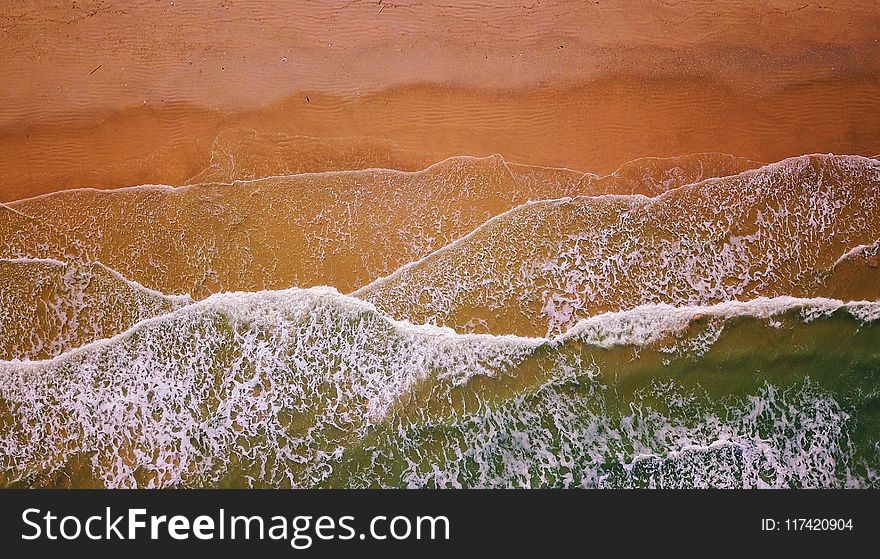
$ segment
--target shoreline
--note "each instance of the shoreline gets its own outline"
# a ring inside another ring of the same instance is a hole
[[[638,157],[669,157],[698,152],[721,152],[760,161],[774,161],[805,153],[830,152],[870,156],[880,150],[880,75],[802,83],[765,96],[741,94],[714,81],[691,76],[668,79],[648,79],[620,76],[579,84],[503,91],[421,84],[395,88],[353,98],[301,93],[251,112],[226,113],[178,103],[128,108],[100,117],[90,124],[29,126],[20,130],[0,129],[0,174],[5,180],[0,203],[78,187],[109,188],[147,183],[180,185],[192,181],[212,167],[212,157],[229,157],[249,174],[229,177],[237,180],[269,175],[379,167],[411,171],[462,153],[480,158],[498,153],[507,160],[522,164],[572,168],[604,175]],[[233,141],[233,154],[222,143]]]

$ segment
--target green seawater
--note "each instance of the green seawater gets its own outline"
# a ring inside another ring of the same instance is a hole
[[[784,487],[880,487],[880,327],[877,320],[843,309],[809,312],[799,304],[771,314],[696,312],[691,319],[642,343],[574,335],[548,340],[468,335],[392,322],[368,305],[323,289],[221,296],[146,323],[118,338],[89,346],[48,362],[0,362],[0,485],[15,487],[71,486],[148,487]],[[596,322],[595,331],[612,337],[622,331],[655,328],[645,315],[662,321],[673,307],[630,312],[628,322]]]
[[[464,386],[444,402],[417,401],[398,411],[392,420],[373,429],[356,449],[349,449],[324,487],[826,487],[877,486],[880,461],[880,329],[874,324],[863,325],[843,312],[807,323],[794,319],[776,328],[754,318],[735,319],[706,348],[686,349],[702,332],[677,340],[678,349],[619,347],[606,350],[572,343],[544,351],[529,364],[541,370],[528,384],[509,379],[477,379],[481,387]]]

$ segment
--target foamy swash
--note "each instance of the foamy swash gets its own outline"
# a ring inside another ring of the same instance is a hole
[[[72,190],[18,202],[15,209],[0,205],[0,258],[62,259],[82,277],[97,263],[107,264],[131,280],[103,286],[99,292],[119,298],[134,285],[203,297],[220,290],[257,290],[328,283],[344,291],[383,274],[388,276],[354,292],[396,318],[450,326],[462,331],[540,335],[559,333],[584,316],[648,303],[705,304],[739,298],[788,295],[874,300],[878,295],[876,247],[879,181],[876,160],[849,156],[804,156],[748,172],[755,163],[719,154],[694,154],[674,159],[638,159],[603,177],[557,169],[509,164],[498,158],[455,158],[415,173],[384,170],[306,174],[241,182],[231,185],[206,184],[179,188],[146,186],[109,191]],[[131,326],[131,305],[120,304],[118,325],[87,323],[86,316],[106,314],[107,298],[88,294],[65,305],[72,308],[104,307],[78,313],[78,327],[59,338],[53,325],[22,340],[13,327],[0,334],[6,357],[48,357]],[[39,306],[58,308],[58,289],[37,296]],[[34,292],[28,281],[6,283],[9,294]],[[593,195],[515,205],[525,199],[577,194]],[[142,298],[158,301],[148,288]],[[20,269],[12,276],[27,277],[29,271]],[[497,215],[467,234],[493,213]],[[21,214],[24,209],[42,218]]]
[[[705,153],[668,159],[650,158],[635,160],[605,178],[569,170],[511,164],[496,156],[482,159],[465,157],[448,159],[417,173],[375,169],[276,176],[224,184],[197,184],[184,187],[144,186],[107,191],[71,190],[13,203],[41,219],[0,204],[0,258],[5,258],[6,296],[0,305],[9,319],[0,321],[0,358],[46,358],[126,329],[133,320],[167,310],[167,298],[145,286],[171,293],[192,293],[201,298],[217,291],[256,290],[327,284],[342,290],[353,289],[404,264],[427,255],[497,214],[529,199],[551,198],[582,193],[659,193],[709,177],[742,172],[758,164],[723,154]],[[64,281],[47,282],[32,260],[66,262]],[[100,316],[116,320],[93,320]]]
[[[201,298],[214,292],[332,285],[342,291],[354,290],[469,233],[491,217],[532,200],[599,194],[655,194],[709,177],[737,174],[758,164],[711,152],[669,159],[641,159],[625,165],[618,173],[604,177],[562,169],[516,165],[495,156],[484,158],[458,157],[447,159],[418,172],[373,169],[273,176],[224,184],[210,183],[176,187],[149,185],[107,191],[74,189],[14,202],[6,213],[0,212],[0,256],[58,257],[73,252],[103,263],[147,287],[167,293],[189,293]],[[27,214],[34,223],[12,226],[49,239],[27,243],[4,234],[4,221],[12,221],[12,211]],[[21,244],[27,245],[33,253],[22,254]]]
[[[641,196],[588,196],[526,204],[494,218],[464,238],[353,293],[396,317],[445,325],[464,330],[540,335],[560,333],[582,318],[609,310],[620,310],[647,303],[703,304],[762,296],[835,296],[843,299],[880,297],[880,283],[859,281],[872,274],[834,274],[836,265],[854,255],[853,248],[874,243],[880,238],[880,162],[858,157],[804,156],[730,177],[718,178],[678,187],[652,198]]]
[[[0,281],[5,287],[0,293],[0,359],[24,358],[31,359],[48,358],[95,340],[110,337],[129,328],[140,320],[166,313],[191,301],[190,297],[170,297],[154,292],[126,279],[99,263],[77,265],[52,259],[19,258],[15,259],[0,259]]]
[[[639,160],[606,177],[506,163],[499,158],[449,160],[417,174],[383,170],[295,175],[220,185],[61,192],[0,207],[0,349],[0,486],[528,487],[831,487],[880,485],[880,402],[880,345],[877,258],[880,163],[851,156],[806,156],[755,169],[752,162],[711,153],[670,160]],[[347,297],[328,287],[259,291],[283,285],[308,285],[324,279],[348,290],[380,277]],[[156,292],[193,292],[201,301]],[[255,292],[216,293],[239,285]]]

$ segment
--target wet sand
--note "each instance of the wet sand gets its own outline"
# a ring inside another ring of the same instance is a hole
[[[0,136],[0,171],[5,181],[0,200],[10,201],[60,189],[85,186],[105,188],[138,184],[182,184],[191,181],[212,165],[214,141],[230,134],[250,135],[250,141],[239,142],[236,157],[254,160],[262,172],[226,177],[242,178],[299,172],[376,167],[415,170],[454,155],[488,156],[497,153],[514,162],[573,168],[604,174],[639,156],[665,157],[708,151],[729,153],[761,161],[773,161],[806,153],[874,154],[880,145],[880,81],[873,76],[806,83],[759,96],[738,92],[711,81],[687,77],[652,80],[621,76],[568,88],[545,88],[516,91],[492,91],[421,85],[374,93],[352,100],[315,94],[306,101],[301,95],[250,113],[227,115],[189,106],[124,109],[96,126],[44,127]],[[361,144],[361,158],[347,157],[333,143]],[[279,147],[279,139],[309,136],[312,140]],[[307,162],[291,169],[289,161]]]

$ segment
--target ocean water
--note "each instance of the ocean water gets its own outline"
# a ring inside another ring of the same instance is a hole
[[[14,259],[0,259],[0,281],[5,287],[0,293],[0,359],[46,359],[95,340],[106,338],[128,329],[141,320],[168,312],[192,301],[189,297],[170,297],[146,289],[97,262],[92,264],[73,264],[51,259],[18,258]]]
[[[603,177],[571,170],[512,164],[499,157],[451,157],[418,172],[375,169],[282,175],[182,186],[148,185],[112,190],[73,189],[13,202],[0,215],[0,228],[26,230],[34,237],[46,237],[29,243],[9,234],[0,235],[2,252],[18,256],[52,257],[71,252],[96,260],[151,289],[201,298],[219,291],[275,289],[331,285],[344,292],[353,291],[464,236],[494,216],[534,200],[602,194],[653,194],[709,177],[737,173],[755,164],[725,155],[709,153],[668,159],[641,159],[622,167],[620,174]],[[39,225],[16,225],[22,214],[37,221]]]
[[[765,166],[716,154],[700,154],[677,160],[640,160],[607,177],[510,164],[498,158],[449,160],[417,174],[378,170],[281,177],[225,184],[65,192],[0,206],[0,304],[0,486],[26,487],[880,487],[880,282],[876,282],[880,169],[875,159],[846,156],[804,156]],[[325,194],[309,199],[307,186]]]
[[[701,307],[645,306],[586,319],[562,336],[550,339],[456,333],[448,329],[392,321],[371,305],[327,288],[246,294],[222,294],[144,322],[125,333],[49,360],[0,363],[0,445],[5,484],[14,485],[349,487],[626,486],[824,487],[876,485],[878,458],[879,303],[847,303],[826,299],[774,298]]]

